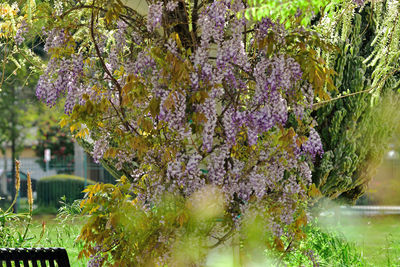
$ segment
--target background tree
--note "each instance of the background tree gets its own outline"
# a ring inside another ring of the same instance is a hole
[[[71,173],[74,169],[74,143],[70,131],[66,128],[60,128],[59,121],[62,114],[62,109],[53,108],[51,112],[41,104],[38,113],[38,117],[35,121],[34,126],[37,130],[37,137],[38,144],[34,146],[36,156],[40,158],[38,162],[43,169],[45,169],[46,165],[43,159],[45,149],[50,149],[52,157],[49,163],[50,169],[56,169],[58,173]]]
[[[42,54],[40,47],[40,38],[37,38],[44,21],[38,20],[35,15],[36,9],[36,2],[32,0],[20,4],[16,3],[12,4],[8,1],[0,2],[0,14],[2,19],[0,23],[0,54],[1,58],[0,73],[0,85],[1,91],[0,108],[3,114],[0,128],[3,144],[3,153],[6,146],[10,143],[12,154],[12,170],[13,184],[15,181],[15,161],[22,146],[26,131],[27,122],[31,121],[31,114],[24,114],[30,107],[32,103],[39,103],[34,100],[34,84],[36,84],[38,77],[37,69],[41,68],[41,59],[38,55]],[[14,191],[12,195],[15,195],[15,187],[11,186]]]
[[[321,135],[325,152],[322,158],[317,160],[313,174],[313,180],[321,190],[322,194],[330,198],[335,198],[339,197],[346,201],[354,201],[364,193],[377,167],[383,158],[385,150],[398,124],[399,117],[397,92],[400,84],[399,74],[400,69],[398,52],[400,29],[397,24],[400,7],[397,1],[373,1],[360,8],[350,1],[345,2],[328,16],[322,17],[316,27],[326,36],[330,36],[331,40],[340,48],[340,53],[326,53],[325,57],[330,65],[336,70],[337,74],[334,80],[338,91],[332,94],[332,100],[317,104],[315,114],[318,124],[317,130]]]
[[[2,139],[2,152],[5,158],[7,155],[7,148],[11,148],[12,177],[15,177],[15,161],[24,147],[24,141],[29,134],[29,130],[32,125],[34,117],[30,112],[35,104],[38,106],[39,102],[35,100],[35,95],[34,86],[38,80],[38,75],[32,75],[26,65],[19,66],[17,71],[14,69],[15,65],[10,62],[5,69],[3,69],[5,76],[7,76],[2,83],[0,94],[0,109],[2,116],[0,123],[0,128]],[[5,164],[3,174],[5,175],[7,169]],[[14,194],[16,192],[10,192]]]

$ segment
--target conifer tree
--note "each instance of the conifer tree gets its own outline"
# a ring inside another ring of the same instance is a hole
[[[325,33],[330,30],[331,39],[335,41],[340,50],[337,54],[328,53],[324,55],[337,73],[335,84],[338,90],[333,96],[331,100],[317,104],[315,114],[325,153],[321,159],[317,159],[313,173],[313,179],[323,195],[332,198],[340,197],[347,201],[354,201],[365,192],[368,184],[381,160],[399,117],[398,113],[394,105],[398,104],[394,92],[399,89],[398,63],[399,55],[397,48],[399,44],[398,36],[400,27],[396,27],[399,16],[399,6],[394,6],[394,1],[389,0],[383,3],[378,1],[369,3],[362,7],[358,7],[352,3],[345,3],[332,14],[331,18],[325,17],[318,26]],[[391,7],[398,10],[394,16]],[[389,30],[382,32],[384,28]]]

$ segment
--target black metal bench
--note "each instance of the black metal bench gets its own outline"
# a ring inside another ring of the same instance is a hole
[[[0,267],[4,267],[3,263],[7,267],[40,267],[38,266],[45,267],[56,267],[54,266],[63,267],[70,267],[68,256],[66,250],[63,248],[0,248]]]

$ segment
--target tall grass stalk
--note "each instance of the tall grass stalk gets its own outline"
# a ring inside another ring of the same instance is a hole
[[[25,240],[26,238],[27,233],[32,221],[33,203],[32,189],[32,185],[31,181],[30,172],[28,172],[27,175],[27,193],[29,208],[28,222],[22,239]]]
[[[0,236],[1,234],[0,243],[0,247],[20,247],[24,244],[29,228],[31,224],[33,208],[32,186],[30,174],[28,173],[27,188],[29,208],[29,213],[15,214],[13,213],[13,209],[17,201],[20,189],[20,162],[16,160],[16,172],[15,177],[16,181],[15,185],[16,193],[12,202],[6,211],[5,211],[0,208]],[[28,222],[21,232],[17,227],[15,227],[15,220],[20,218],[27,218]],[[9,226],[10,220],[13,220],[13,225]],[[21,235],[22,231],[24,233]]]

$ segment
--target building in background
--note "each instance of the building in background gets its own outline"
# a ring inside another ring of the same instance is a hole
[[[29,171],[32,179],[37,181],[44,177],[51,176],[58,174],[71,174],[98,182],[110,183],[114,183],[115,179],[101,165],[94,162],[91,156],[86,153],[75,141],[74,146],[74,156],[72,157],[64,158],[53,160],[47,166],[44,162],[44,154],[42,157],[38,157],[33,148],[36,144],[36,140],[26,140],[24,147],[19,156],[20,166],[20,170],[23,174],[21,178],[23,179]],[[10,196],[10,188],[11,176],[10,176],[12,165],[10,148],[7,148],[5,156],[0,152],[0,196]]]

